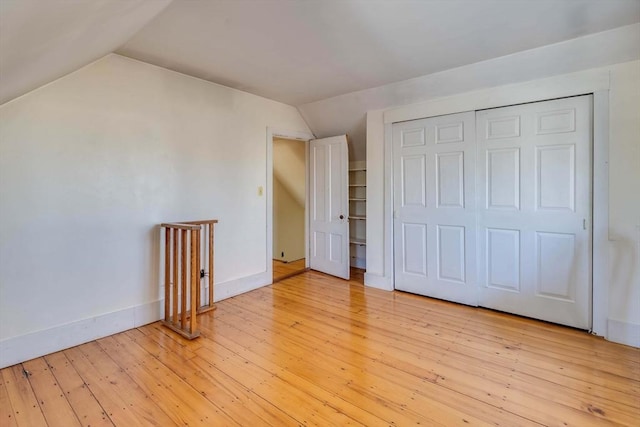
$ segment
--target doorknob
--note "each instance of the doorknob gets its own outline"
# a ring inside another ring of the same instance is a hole
[[[344,215],[341,214],[339,217],[339,219],[344,219]]]

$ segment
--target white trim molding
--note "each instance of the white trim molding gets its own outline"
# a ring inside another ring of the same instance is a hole
[[[266,271],[264,271],[259,273],[244,277],[235,279],[220,283],[215,283],[215,302],[216,302],[242,294],[259,288],[271,284],[272,280],[272,276]]]
[[[521,83],[512,84],[479,90],[436,99],[421,103],[389,109],[384,112],[384,123],[391,123],[449,114],[515,105],[552,99],[586,94],[609,89],[610,85],[609,71],[598,69],[584,71]]]
[[[164,299],[162,299],[89,318],[80,320],[46,329],[6,339],[0,342],[0,368],[2,368],[101,338],[157,321],[163,317]]]
[[[164,318],[164,298],[144,304],[139,305],[54,327],[6,339],[0,342],[0,368],[2,368],[111,335],[154,322]],[[217,302],[270,284],[273,277],[264,272],[215,284],[215,301]]]
[[[608,319],[608,328],[606,338],[611,341],[635,347],[640,347],[640,324],[636,324],[620,321],[613,319]]]
[[[273,176],[273,138],[280,138],[298,140],[305,143],[306,179],[305,204],[305,266],[309,268],[309,196],[310,190],[309,167],[309,141],[315,138],[313,134],[306,132],[277,129],[271,127],[267,127],[266,134],[266,175],[265,179],[266,185],[265,191],[266,199],[266,258],[266,269],[265,273],[268,278],[267,284],[273,283]]]
[[[592,253],[592,279],[593,283],[592,300],[592,333],[609,338],[607,323],[609,308],[609,183],[609,90],[594,90],[593,95],[593,173],[592,180],[593,195]]]
[[[391,280],[387,277],[373,273],[365,272],[364,277],[364,281],[366,286],[383,290],[389,291],[393,291],[393,284]]]

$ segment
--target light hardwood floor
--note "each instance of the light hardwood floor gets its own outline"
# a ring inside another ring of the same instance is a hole
[[[349,283],[310,271],[278,283],[217,303],[217,310],[201,315],[202,337],[187,342],[156,323],[1,370],[0,426],[13,426],[190,425],[222,426],[301,425],[339,426],[346,425],[422,425],[585,426],[640,425],[640,350],[601,340],[580,331],[481,309],[476,309],[397,292],[388,292],[362,287],[360,273]]]
[[[278,260],[273,259],[273,277],[274,283],[285,278],[290,277],[305,270],[305,258],[298,260],[286,263]]]

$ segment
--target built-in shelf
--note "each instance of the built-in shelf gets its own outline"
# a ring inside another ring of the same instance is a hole
[[[358,268],[366,268],[366,202],[366,167],[353,167],[349,169],[349,220],[351,221],[349,226],[350,232],[349,240],[350,246],[350,266]],[[355,165],[360,166],[365,163],[359,162]]]
[[[366,245],[366,241],[365,239],[351,238],[350,241],[350,243],[356,245],[364,246]]]

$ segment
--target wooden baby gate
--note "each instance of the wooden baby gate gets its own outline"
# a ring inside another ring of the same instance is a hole
[[[162,324],[188,339],[194,339],[200,335],[197,325],[197,315],[215,309],[214,300],[214,225],[219,221],[215,220],[190,221],[175,223],[164,223],[160,226],[165,229],[164,259],[165,263],[164,270],[165,300]],[[204,285],[204,297],[203,292],[202,279],[208,276],[208,280]],[[208,272],[203,268],[206,264]],[[202,238],[204,233],[206,240]]]

